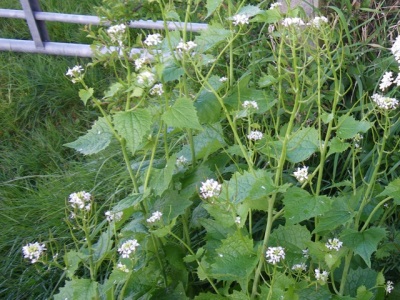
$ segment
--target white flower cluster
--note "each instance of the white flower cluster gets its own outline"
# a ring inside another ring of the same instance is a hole
[[[335,238],[332,238],[334,239],[328,239],[328,242],[324,245],[330,250],[334,250],[339,251],[339,250],[343,245],[343,241],[342,243],[339,239]]]
[[[136,239],[132,239],[125,242],[124,242],[118,250],[119,253],[121,254],[122,258],[129,258],[130,254],[134,252],[138,246],[140,246]]]
[[[309,258],[309,249],[306,249],[302,250],[303,257],[305,258]]]
[[[181,157],[178,157],[175,163],[176,166],[179,167],[184,167],[188,162],[188,160],[183,156],[179,156]]]
[[[328,279],[329,273],[330,272],[325,271],[325,270],[321,272],[319,269],[315,269],[315,278],[322,283],[326,283]]]
[[[277,247],[268,247],[267,251],[266,252],[266,256],[267,262],[268,262],[275,265],[275,264],[280,262],[281,260],[285,259],[285,253],[284,248],[283,248],[279,246]]]
[[[328,23],[328,19],[326,17],[322,16],[320,17],[316,17],[312,19],[309,23],[306,24],[308,25],[316,28],[320,28],[322,24],[324,24]]]
[[[117,43],[121,46],[122,46],[124,35],[124,34],[126,30],[126,25],[122,24],[118,24],[120,25],[115,25],[108,28],[107,33],[113,43]]]
[[[147,57],[141,57],[137,59],[134,62],[135,66],[135,70],[137,71],[141,69],[144,65],[148,63],[149,61]]]
[[[362,146],[360,144],[363,138],[363,136],[359,133],[357,133],[353,138],[354,147],[358,149],[359,148]]]
[[[45,244],[40,244],[37,242],[33,243],[30,243],[22,247],[22,251],[25,259],[26,258],[27,258],[31,260],[31,263],[33,263],[37,262],[44,251],[47,250],[45,246]]]
[[[395,41],[391,48],[391,52],[392,52],[394,56],[396,61],[400,64],[400,36],[398,36]]]
[[[222,185],[217,182],[216,180],[212,179],[208,179],[204,182],[202,182],[202,186],[200,188],[200,193],[202,198],[205,199],[216,197],[220,194],[222,186]]]
[[[71,81],[74,83],[78,82],[79,80],[83,78],[83,74],[81,73],[85,70],[79,65],[77,65],[72,68],[68,68],[68,72],[67,70],[66,75],[71,77]]]
[[[105,214],[107,221],[110,222],[114,221],[117,222],[121,220],[123,215],[123,211],[117,212],[106,211]]]
[[[176,48],[179,53],[186,52],[188,52],[192,50],[196,47],[197,47],[197,44],[192,41],[189,41],[185,43],[181,40]]]
[[[157,33],[158,34],[152,34],[147,36],[144,42],[147,46],[155,46],[161,43],[162,41],[162,37],[161,35]]]
[[[304,21],[300,18],[297,17],[293,18],[285,18],[283,19],[281,24],[285,27],[294,26],[303,26],[305,25]]]
[[[243,108],[248,109],[252,108],[253,109],[258,110],[258,105],[256,101],[251,101],[245,100],[242,105]]]
[[[269,9],[271,10],[279,7],[282,6],[282,3],[278,2],[274,3],[271,4]]]
[[[397,99],[388,97],[378,94],[377,95],[376,93],[371,96],[372,99],[378,107],[385,110],[394,109],[399,105],[399,101]]]
[[[302,184],[303,183],[308,180],[308,168],[309,167],[305,166],[301,168],[297,168],[297,169],[298,170],[293,173],[294,177],[298,180],[298,182]]]
[[[239,216],[238,215],[235,219],[235,223],[239,225],[240,225],[241,221],[241,217]]]
[[[380,90],[383,91],[387,88],[391,86],[394,81],[393,74],[393,72],[385,72],[381,80],[379,87]],[[398,84],[398,81],[396,77],[396,81]]]
[[[249,23],[249,17],[247,15],[243,14],[238,14],[234,16],[233,17],[233,23],[235,26],[240,25],[250,24]]]
[[[302,272],[307,270],[307,267],[305,263],[300,263],[302,264],[296,264],[292,266],[292,270],[296,272]]]
[[[69,197],[69,202],[73,208],[79,209],[82,210],[90,211],[91,207],[91,194],[87,192],[83,191],[81,191],[79,192],[70,194]]]
[[[391,293],[393,291],[394,287],[393,283],[394,284],[392,281],[387,281],[385,286],[385,290],[387,294]]]
[[[151,88],[149,92],[151,96],[152,95],[156,95],[161,96],[164,92],[163,88],[163,84],[159,83],[161,84],[156,84]]]
[[[138,74],[137,79],[137,83],[146,87],[149,87],[154,85],[155,81],[155,75],[149,71],[147,70],[145,70]]]
[[[147,219],[148,224],[149,223],[153,223],[160,220],[162,216],[162,213],[158,211],[154,212],[153,212],[151,217]]]
[[[117,265],[117,269],[118,269],[123,272],[128,273],[129,273],[129,270],[125,264],[119,263]]]
[[[228,78],[224,76],[220,78],[219,81],[221,82],[225,82],[229,79]]]
[[[255,130],[254,131],[250,131],[250,132],[247,136],[248,139],[251,140],[255,141],[260,140],[262,139],[263,135],[263,133],[259,131]]]

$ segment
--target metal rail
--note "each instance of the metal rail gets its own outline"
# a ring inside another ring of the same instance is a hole
[[[46,12],[41,12],[38,0],[20,0],[23,10],[4,9],[0,9],[0,17],[18,19],[25,19],[31,34],[32,40],[26,40],[6,39],[0,38],[0,51],[24,52],[71,56],[92,57],[93,53],[89,45],[83,44],[51,42],[44,22],[48,21],[79,24],[90,25],[97,25],[110,26],[110,23],[102,20],[96,16],[69,14]],[[161,30],[165,30],[165,25],[163,21],[150,21],[140,20],[138,21],[131,21],[128,26],[131,28]],[[197,23],[188,23],[187,30],[194,32],[198,32],[207,28],[207,24]],[[167,30],[183,30],[184,24],[179,22],[167,22]],[[133,49],[133,52],[139,52],[141,49]],[[113,49],[104,49],[105,52]]]

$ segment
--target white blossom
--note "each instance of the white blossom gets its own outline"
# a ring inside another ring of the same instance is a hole
[[[155,84],[150,90],[150,95],[156,95],[161,96],[164,92],[163,88],[163,84],[159,83],[160,84]]]
[[[279,246],[277,247],[268,247],[267,251],[266,252],[266,256],[267,262],[268,262],[275,265],[275,264],[280,262],[281,260],[285,259],[285,253],[284,248],[283,248]]]
[[[135,70],[137,71],[141,69],[144,65],[148,63],[149,61],[147,57],[141,57],[137,59],[134,62],[135,66]]]
[[[162,41],[162,36],[160,34],[156,33],[157,34],[152,34],[147,36],[144,42],[147,46],[155,46],[161,43]]]
[[[319,269],[315,269],[315,278],[322,283],[326,283],[328,279],[329,273],[330,272],[325,271],[325,270],[321,272]]]
[[[393,291],[394,287],[393,282],[391,281],[387,281],[385,286],[385,290],[387,294],[391,293]]]
[[[77,65],[72,68],[68,68],[68,70],[66,73],[66,75],[71,77],[71,81],[74,83],[78,82],[79,80],[83,78],[83,74],[81,73],[85,70],[79,65]]]
[[[226,82],[227,81],[227,77],[224,76],[220,78],[219,81],[222,82]]]
[[[200,193],[202,198],[205,199],[216,197],[220,194],[222,186],[222,185],[217,182],[216,180],[212,179],[208,179],[204,182],[202,182],[202,186],[200,188]]]
[[[87,192],[83,191],[81,191],[79,192],[70,194],[69,197],[69,203],[71,204],[72,208],[77,209],[83,210],[90,211],[91,207],[91,194]]]
[[[45,244],[40,244],[37,242],[33,243],[29,243],[21,248],[25,259],[26,258],[27,258],[31,260],[31,263],[33,263],[37,262],[44,251],[47,250],[45,246]]]
[[[162,213],[158,211],[154,212],[153,212],[151,217],[147,219],[148,224],[149,223],[153,223],[161,219],[162,215]]]
[[[335,238],[331,239],[328,239],[328,242],[324,245],[330,250],[334,250],[339,251],[339,250],[342,246],[343,244],[339,239]]]
[[[286,18],[282,20],[282,24],[284,27],[288,27],[293,25],[296,26],[304,26],[305,24],[303,20],[300,18],[297,17],[293,18]]]
[[[257,110],[258,110],[258,105],[256,101],[253,101],[245,100],[242,105],[243,108],[247,109],[251,108]]]
[[[302,250],[303,257],[305,258],[309,258],[309,249],[306,249]]]
[[[399,63],[400,63],[400,36],[398,36],[395,41],[391,48],[391,52],[392,52],[394,56],[396,61]]]
[[[183,156],[181,156],[176,159],[176,163],[175,163],[177,167],[184,167],[188,162],[188,160]]]
[[[110,222],[114,221],[117,222],[121,220],[123,215],[123,211],[117,212],[106,211],[105,214],[107,221]]]
[[[271,10],[279,7],[282,6],[282,3],[278,2],[274,3],[271,4],[269,9]]]
[[[122,258],[129,258],[130,254],[134,252],[138,246],[140,246],[136,239],[132,239],[125,242],[124,242],[118,250],[119,253],[121,254]]]
[[[124,34],[126,30],[126,25],[124,24],[118,24],[120,25],[115,25],[108,28],[107,33],[113,43],[117,43],[121,46],[122,46],[124,35]]]
[[[145,87],[149,87],[154,85],[155,80],[155,76],[154,74],[147,70],[145,70],[138,74],[137,78],[137,82],[141,85],[144,85]]]
[[[378,107],[385,110],[394,109],[399,105],[399,101],[397,99],[384,96],[383,96],[379,94],[373,94],[371,97],[373,101]]]
[[[185,43],[181,40],[176,48],[180,53],[183,52],[188,52],[192,50],[196,47],[197,47],[197,44],[192,41],[189,41]]]
[[[294,177],[298,180],[298,182],[302,184],[303,183],[308,180],[308,166],[303,166],[305,167],[299,168],[296,169],[298,170],[293,173]]]
[[[117,269],[118,269],[123,272],[128,273],[129,273],[129,270],[126,265],[119,262],[117,265]]]
[[[327,23],[328,23],[328,19],[326,17],[322,16],[320,17],[316,17],[312,19],[309,23],[306,24],[316,28],[320,28],[322,24]]]
[[[360,144],[363,138],[363,137],[364,136],[359,133],[357,133],[353,138],[354,147],[358,149],[359,148],[362,146]]]
[[[385,72],[381,80],[379,87],[379,89],[383,91],[391,85],[392,85],[394,79],[393,78],[393,72]]]
[[[395,79],[394,78],[393,83],[397,85],[398,86],[400,86],[400,72]]]
[[[235,26],[240,25],[250,24],[249,23],[249,17],[247,15],[243,14],[238,14],[234,16],[233,17],[233,23]]]
[[[300,263],[302,264],[296,264],[292,266],[292,270],[298,272],[302,272],[307,270],[307,267],[305,263]]]
[[[241,221],[241,217],[239,216],[238,215],[235,219],[235,223],[240,225]]]
[[[262,139],[263,135],[263,133],[259,131],[255,130],[256,131],[250,131],[250,132],[247,136],[248,139],[251,140],[255,141],[260,140]]]

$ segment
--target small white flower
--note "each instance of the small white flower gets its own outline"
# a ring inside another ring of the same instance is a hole
[[[398,36],[395,41],[391,49],[391,53],[392,52],[394,56],[396,61],[399,63],[400,63],[400,36]]]
[[[279,7],[282,6],[282,3],[278,2],[274,3],[271,4],[269,9],[271,10]]]
[[[189,41],[185,43],[181,40],[176,48],[180,53],[183,52],[188,52],[192,50],[196,47],[197,47],[197,44],[192,41]]]
[[[394,287],[393,282],[391,281],[387,281],[385,286],[385,290],[387,294],[391,293],[393,291]]]
[[[255,141],[260,140],[262,139],[263,135],[263,133],[259,131],[255,130],[256,131],[250,131],[250,132],[247,136],[248,139],[251,140]]]
[[[240,225],[241,221],[240,215],[239,217],[238,215],[235,219],[235,223]]]
[[[45,246],[45,244],[40,244],[37,242],[33,243],[29,243],[21,248],[24,255],[24,258],[27,258],[31,260],[31,263],[33,263],[37,262],[44,251],[47,250]]]
[[[235,26],[240,25],[250,24],[249,23],[249,17],[247,15],[243,14],[238,14],[234,16],[233,17],[233,23]]]
[[[117,43],[121,46],[122,46],[124,35],[124,34],[126,30],[126,25],[122,24],[118,24],[120,25],[115,25],[108,28],[107,33],[113,43]]]
[[[394,80],[393,83],[397,85],[398,86],[400,86],[400,72]]]
[[[373,94],[371,97],[371,98],[375,103],[378,107],[385,110],[394,109],[399,105],[399,101],[397,99],[384,96],[377,94]]]
[[[136,239],[132,239],[134,240],[129,240],[123,243],[119,249],[118,250],[119,253],[121,254],[122,258],[129,258],[130,254],[134,252],[138,246],[140,246]]]
[[[137,78],[137,82],[141,85],[144,85],[145,87],[149,87],[154,85],[155,79],[155,75],[149,71],[145,70],[138,74]]]
[[[326,283],[328,279],[329,273],[330,272],[325,271],[325,270],[321,272],[319,269],[315,269],[315,278],[322,283]]]
[[[285,27],[294,26],[304,26],[305,24],[303,20],[300,18],[297,17],[293,18],[287,18],[283,19],[281,24]]]
[[[342,246],[343,244],[339,239],[335,238],[331,239],[328,239],[328,242],[324,245],[330,250],[334,250],[339,251],[339,250]]]
[[[68,68],[68,72],[67,70],[66,75],[71,77],[71,81],[74,83],[78,82],[79,80],[83,78],[83,74],[81,73],[85,70],[79,65],[77,65],[72,68]]]
[[[384,90],[392,85],[394,79],[393,78],[393,72],[385,72],[381,80],[379,87],[380,90],[384,91]]]
[[[305,166],[301,168],[297,168],[297,172],[296,170],[293,174],[298,181],[298,182],[302,184],[303,183],[308,180],[308,168],[309,167]]]
[[[117,222],[121,220],[123,215],[123,211],[117,212],[106,211],[105,214],[106,218],[108,222],[116,221]]]
[[[242,107],[246,109],[252,109],[250,108],[257,110],[258,110],[258,105],[256,101],[249,101],[247,100],[243,102]]]
[[[204,182],[202,182],[202,186],[200,188],[200,193],[203,199],[207,199],[209,198],[216,197],[220,194],[222,186],[222,185],[217,182],[217,181],[213,179],[209,179]]]
[[[266,256],[267,262],[268,262],[275,265],[275,264],[280,262],[281,260],[285,259],[285,255],[284,248],[283,248],[279,246],[277,247],[268,247],[267,251],[266,252]]]
[[[91,194],[84,191],[80,191],[80,192],[70,194],[69,197],[69,203],[71,204],[72,208],[77,209],[90,211],[91,205],[90,200],[91,202]]]
[[[359,133],[357,133],[353,138],[354,147],[357,148],[357,149],[361,147],[360,144],[363,138],[363,137],[364,136]]]
[[[226,82],[227,81],[227,77],[224,76],[220,78],[219,81],[222,82]]]
[[[300,263],[302,264],[296,264],[292,266],[292,270],[296,272],[302,272],[307,270],[307,265],[306,267],[305,263]]]
[[[129,270],[125,264],[119,263],[117,265],[117,269],[118,269],[123,272],[128,273],[129,273]]]
[[[137,71],[141,69],[144,65],[148,63],[148,58],[144,57],[143,57],[136,59],[134,62],[135,66],[135,70]]]
[[[312,21],[306,24],[316,28],[320,28],[322,24],[324,24],[328,23],[328,19],[326,17],[323,16],[319,17],[315,17],[315,18],[311,20]]]
[[[161,43],[162,41],[162,37],[159,33],[155,34],[148,35],[144,42],[147,46],[155,46]]]
[[[302,250],[303,257],[305,258],[309,258],[309,249],[306,249]]]
[[[148,224],[149,223],[153,223],[161,219],[162,215],[162,213],[158,211],[154,212],[153,212],[151,217],[147,219]]]
[[[163,84],[159,83],[160,84],[155,84],[150,90],[150,95],[156,95],[161,96],[164,92],[163,88]]]
[[[183,156],[181,156],[177,158],[176,163],[175,163],[177,167],[184,167],[188,162],[188,160]]]

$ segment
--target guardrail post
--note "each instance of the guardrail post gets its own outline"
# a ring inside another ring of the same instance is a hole
[[[48,42],[50,39],[47,31],[46,26],[44,21],[40,21],[35,19],[34,12],[40,12],[40,6],[38,0],[20,0],[25,16],[32,38],[37,48],[44,48],[44,42]]]

